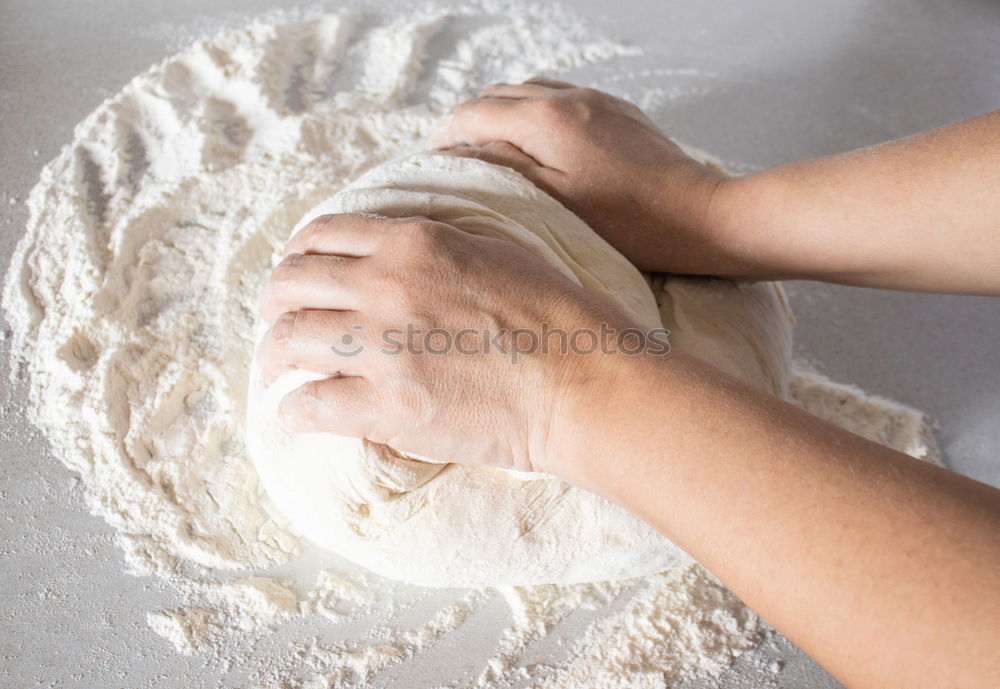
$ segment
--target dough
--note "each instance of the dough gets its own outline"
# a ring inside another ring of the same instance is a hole
[[[287,434],[278,423],[275,410],[283,395],[307,380],[323,377],[303,370],[287,374],[265,389],[254,364],[248,398],[247,446],[270,498],[298,530],[311,540],[386,577],[429,586],[490,586],[580,582],[635,577],[660,571],[690,559],[679,548],[620,507],[549,476],[409,459],[386,447],[329,434]],[[502,238],[518,243],[588,289],[616,303],[644,328],[667,327],[672,348],[692,353],[758,387],[784,397],[788,391],[792,318],[779,287],[772,283],[738,284],[727,281],[644,275],[572,213],[513,170],[475,160],[425,153],[391,161],[370,171],[304,217],[295,231],[320,214],[367,211],[393,216],[422,215],[446,222],[472,233]]]

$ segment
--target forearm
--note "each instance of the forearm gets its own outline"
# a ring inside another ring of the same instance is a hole
[[[991,667],[995,667],[1000,597],[1000,491],[912,459],[835,428],[783,402],[753,390],[691,359],[672,356],[645,360],[622,360],[612,366],[623,367],[595,386],[601,398],[576,400],[574,429],[554,449],[556,472],[636,512],[708,567],[751,606],[848,685],[856,687],[984,686]]]
[[[741,277],[813,279],[865,286],[909,290],[1000,295],[1000,115],[998,111],[915,136],[856,151],[787,165],[730,180],[712,204],[712,219],[741,261]]]

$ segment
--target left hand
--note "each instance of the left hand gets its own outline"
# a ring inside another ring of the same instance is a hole
[[[688,156],[635,105],[602,92],[537,77],[522,84],[495,84],[484,88],[476,99],[461,103],[432,138],[432,145],[449,154],[476,158],[512,168],[565,205],[640,269],[693,274],[736,275],[745,259],[738,250],[746,238],[729,236],[722,232],[728,224],[718,221],[712,211],[727,186],[728,177]]]

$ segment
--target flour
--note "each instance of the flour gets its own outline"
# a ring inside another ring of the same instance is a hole
[[[182,653],[199,654],[223,673],[222,686],[347,686],[364,681],[392,682],[425,668],[432,684],[462,686],[660,686],[698,674],[716,675],[760,637],[760,622],[698,566],[626,582],[534,589],[430,591],[381,580],[305,543],[265,501],[243,445],[244,396],[257,291],[289,229],[306,210],[370,167],[412,149],[448,109],[492,80],[521,80],[537,73],[624,59],[632,50],[597,37],[554,9],[428,8],[405,16],[385,17],[359,13],[275,15],[194,45],[138,76],[76,127],[73,141],[44,170],[28,201],[30,221],[7,278],[3,301],[13,332],[12,348],[30,379],[30,412],[60,459],[80,477],[88,506],[114,529],[132,573],[156,576],[172,584],[180,602],[148,614],[149,625]],[[873,420],[860,426],[921,454],[921,417],[912,411],[859,402],[852,408]],[[462,651],[463,661],[480,671],[443,678],[442,668],[467,628],[496,635],[486,649]],[[827,390],[814,379],[805,390],[806,406],[834,416],[842,406],[822,400],[863,400],[855,390]]]

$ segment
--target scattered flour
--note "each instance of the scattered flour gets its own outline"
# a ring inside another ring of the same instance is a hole
[[[73,142],[45,167],[29,199],[30,221],[7,278],[4,300],[21,376],[29,376],[31,413],[59,458],[80,477],[90,509],[113,527],[133,574],[158,576],[175,586],[182,604],[147,614],[149,626],[185,654],[201,654],[228,673],[222,686],[382,686],[426,673],[422,686],[660,687],[698,675],[716,676],[758,641],[764,628],[757,618],[701,567],[691,566],[625,582],[487,590],[429,590],[380,579],[302,542],[265,501],[243,446],[244,393],[252,342],[253,309],[262,278],[295,220],[363,170],[413,148],[448,109],[486,84],[624,58],[635,51],[599,38],[550,7],[502,11],[427,6],[402,17],[359,13],[274,15],[193,45],[138,76],[77,126]],[[933,454],[921,415],[807,374],[797,380],[793,391],[806,408],[919,457]],[[454,673],[456,648],[471,672]],[[486,640],[473,649],[461,644],[473,637]]]

